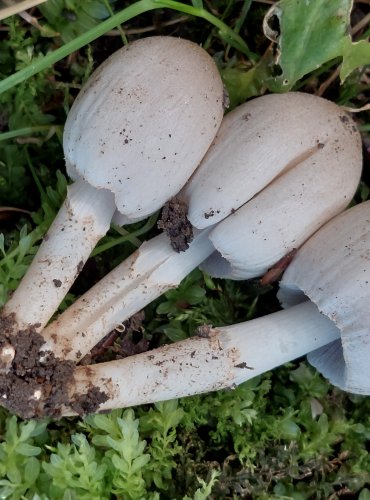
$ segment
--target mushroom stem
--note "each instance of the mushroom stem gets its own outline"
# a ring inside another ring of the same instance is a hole
[[[61,208],[43,241],[26,274],[17,289],[4,307],[1,315],[5,317],[14,314],[15,322],[14,333],[19,329],[25,329],[34,324],[37,330],[41,330],[56,310],[76,278],[99,239],[108,231],[115,208],[113,193],[105,189],[95,189],[80,178],[68,188],[67,196]]]
[[[166,236],[162,234],[142,244],[140,248],[93,287],[71,306],[43,331],[42,335],[47,343],[42,346],[43,350],[50,350],[58,357],[71,360],[77,360],[84,356],[99,342],[102,337],[163,293],[168,290],[177,286],[181,281],[188,274],[213,252],[214,248],[208,237],[209,229],[199,232],[186,252],[178,253],[174,252]]]
[[[202,336],[195,337],[121,360],[94,365],[77,367],[75,374],[75,380],[70,392],[74,398],[87,393],[94,386],[105,392],[109,399],[99,407],[99,411],[149,403],[213,391],[234,386],[329,343],[340,337],[340,332],[333,322],[321,314],[312,302],[308,301],[288,309],[247,322],[219,328],[206,328]],[[71,414],[69,409],[65,414]]]

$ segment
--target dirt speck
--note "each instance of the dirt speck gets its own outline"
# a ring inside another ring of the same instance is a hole
[[[61,287],[62,283],[61,280],[57,279],[53,279],[54,286],[57,288]]]
[[[237,368],[244,369],[254,370],[253,369],[253,368],[247,365],[246,362],[242,362],[234,366]]]
[[[187,217],[188,208],[186,203],[177,197],[174,197],[166,203],[163,208],[160,220],[158,222],[158,228],[163,229],[170,239],[172,248],[178,252],[185,251],[193,239],[193,229],[191,224]]]
[[[78,264],[76,268],[76,271],[75,278],[77,278],[81,272],[84,266],[84,262],[81,260]]]
[[[221,212],[218,210],[215,212],[212,208],[211,210],[208,211],[210,212],[205,212],[204,214],[204,218],[207,219],[208,219],[214,216],[216,212],[218,214]]]

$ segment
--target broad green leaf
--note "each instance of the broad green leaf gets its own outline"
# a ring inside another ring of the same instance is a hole
[[[264,25],[264,31],[266,36],[279,45],[275,62],[281,73],[270,81],[270,90],[279,91],[288,91],[303,76],[320,67],[324,63],[342,55],[344,44],[343,40],[349,39],[348,30],[350,23],[349,18],[353,0],[281,0],[270,9],[265,18]],[[279,32],[273,29],[273,22],[277,19],[279,23]]]
[[[348,77],[351,72],[357,68],[370,64],[370,43],[365,40],[362,40],[356,43],[351,43],[350,38],[346,38],[343,43],[343,61],[340,73],[340,77],[342,82]]]

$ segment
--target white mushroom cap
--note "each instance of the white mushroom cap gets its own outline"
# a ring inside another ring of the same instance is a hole
[[[114,194],[118,210],[129,218],[137,219],[151,214],[178,192],[202,159],[213,139],[221,122],[223,114],[223,85],[215,64],[212,59],[201,47],[189,41],[170,37],[150,37],[132,43],[116,52],[98,68],[80,92],[68,115],[64,135],[64,148],[68,174],[74,179],[82,177],[95,187],[110,189]]]
[[[234,185],[240,203],[243,195],[240,188],[252,198],[214,228],[209,235],[218,253],[213,254],[201,267],[214,276],[235,279],[248,279],[263,274],[276,262],[294,249],[299,248],[308,237],[348,205],[355,192],[360,179],[362,164],[362,152],[360,136],[351,118],[345,114],[341,108],[330,102],[310,95],[292,93],[284,95],[266,96],[270,98],[262,101],[262,108],[269,101],[272,105],[274,119],[271,124],[271,131],[249,123],[255,137],[245,137],[244,147],[246,167],[244,175],[239,175],[240,182]],[[212,195],[222,204],[214,205],[216,214],[210,219],[213,221],[236,205],[232,203],[233,198],[215,190]],[[192,178],[191,202],[199,188],[194,184],[199,172],[203,172],[203,162]],[[201,219],[201,212],[196,205],[197,211],[190,212],[198,224]],[[206,203],[208,191],[202,196],[197,196],[201,203]],[[260,134],[266,139],[266,145],[258,143]],[[290,97],[297,113],[293,118]],[[267,187],[259,186],[258,174]],[[252,185],[259,192],[253,197]],[[219,133],[226,133],[223,124]],[[249,103],[257,105],[260,98]],[[225,190],[231,187],[224,181]],[[272,178],[269,185],[268,174]],[[274,127],[279,123],[279,130]],[[223,166],[227,165],[225,158]]]
[[[317,153],[317,145],[331,143],[333,157],[350,161],[354,146],[358,147],[359,137],[354,124],[348,115],[334,103],[312,95],[298,92],[292,92],[285,94],[271,94],[254,99],[236,108],[225,117],[213,143],[196,172],[184,188],[184,193],[189,205],[188,219],[196,228],[203,228],[216,223],[228,216],[258,193],[279,176],[298,165],[306,158]],[[351,163],[357,162],[360,154],[356,154]],[[334,158],[331,167],[335,168]],[[356,145],[349,148],[348,143]],[[350,153],[346,154],[346,149],[350,149]]]
[[[370,200],[354,207],[335,218],[318,231],[300,250],[285,273],[280,285],[281,287],[278,295],[283,307],[290,307],[308,298],[317,305],[319,311],[332,320],[341,332],[341,340],[333,342],[309,355],[308,359],[330,382],[344,390],[354,393],[370,394],[370,325],[369,314],[370,292]]]

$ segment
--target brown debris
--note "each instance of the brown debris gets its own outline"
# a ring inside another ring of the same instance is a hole
[[[294,249],[289,252],[282,258],[271,268],[270,268],[260,280],[260,286],[266,286],[272,284],[280,278],[282,274],[291,262],[296,254],[298,249]]]
[[[141,331],[143,322],[145,318],[144,311],[139,311],[122,323],[109,333],[80,361],[80,365],[87,365],[110,361],[116,359],[120,359],[147,351],[149,347],[149,340],[144,337],[137,341],[134,341],[133,334]]]
[[[43,337],[36,330],[40,325],[30,325],[27,329],[18,331],[15,335],[16,322],[13,314],[9,316],[0,316],[0,348],[11,345],[15,351],[15,356],[8,371],[0,374],[0,401],[3,406],[23,418],[60,417],[63,406],[71,406],[68,389],[74,378],[75,364],[71,361],[60,360],[51,352],[40,351],[44,341]],[[90,393],[77,399],[80,400],[91,399]],[[105,397],[104,393],[97,389],[101,399]],[[96,408],[91,404],[84,404],[88,408]],[[95,394],[94,401],[99,399]],[[75,400],[72,404],[79,404]]]
[[[191,224],[187,217],[187,212],[188,208],[186,203],[177,197],[174,197],[166,203],[163,208],[160,220],[158,222],[158,228],[163,229],[170,239],[172,248],[178,252],[185,251],[193,239],[193,229]]]
[[[235,365],[236,368],[245,369],[253,370],[253,368],[249,366],[248,366],[246,362],[242,362],[240,363]]]
[[[94,413],[98,411],[100,405],[105,402],[109,399],[108,395],[96,387],[92,387],[88,390],[87,394],[81,395],[74,394],[72,397],[72,401],[69,406],[80,416],[83,416],[87,414]]]
[[[195,332],[195,335],[202,338],[211,338],[217,334],[217,331],[210,325],[205,324],[198,327]]]

